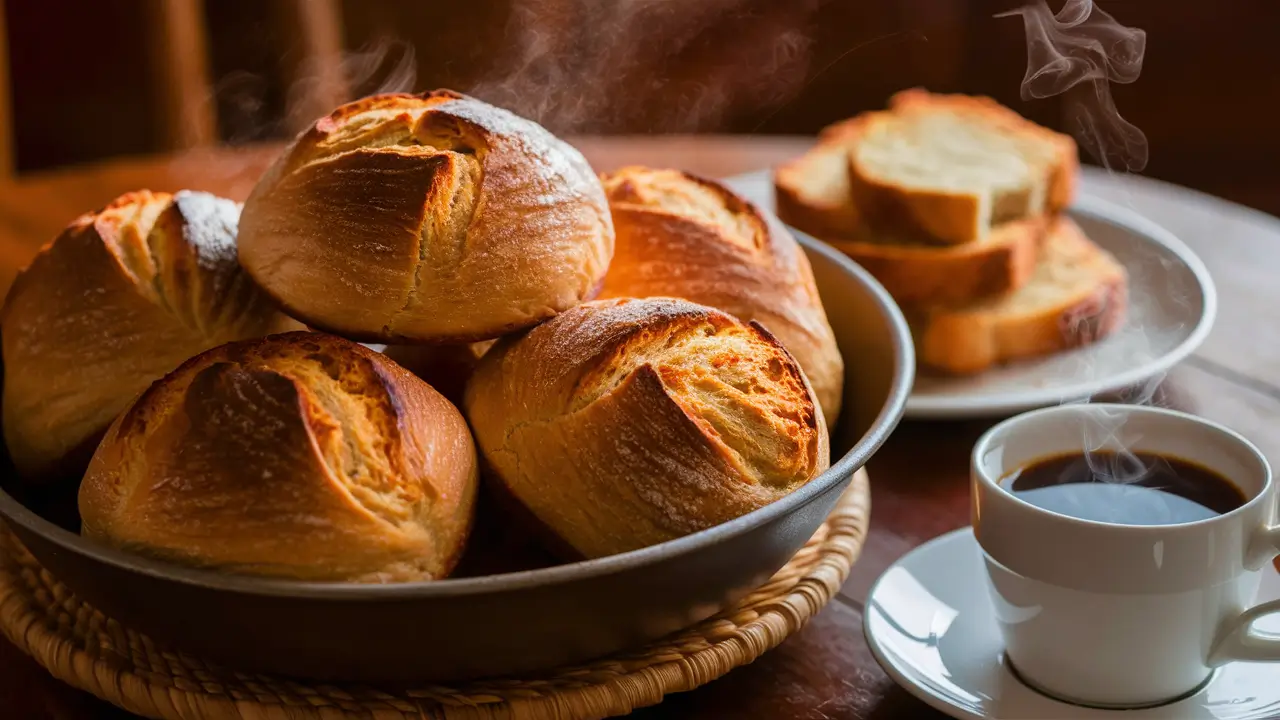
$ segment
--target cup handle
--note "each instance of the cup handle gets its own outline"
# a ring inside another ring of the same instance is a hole
[[[1280,613],[1280,599],[1259,604],[1246,610],[1240,615],[1223,626],[1210,654],[1209,666],[1216,667],[1231,661],[1280,662],[1280,633],[1258,633],[1253,626],[1256,621],[1265,616]],[[1265,528],[1260,534],[1257,542],[1250,548],[1249,566],[1257,569],[1272,561],[1280,552],[1280,525]]]
[[[1280,634],[1260,633],[1253,628],[1253,623],[1262,617],[1280,612],[1280,600],[1276,600],[1254,606],[1226,624],[1210,655],[1209,666],[1217,667],[1231,661],[1280,662]]]

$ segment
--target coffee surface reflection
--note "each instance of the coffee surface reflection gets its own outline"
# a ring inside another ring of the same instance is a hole
[[[1248,499],[1230,480],[1198,464],[1172,456],[1138,452],[1093,451],[1089,453],[1077,452],[1042,458],[1005,476],[1000,484],[1021,500],[1049,511],[1089,521],[1127,525],[1173,525],[1204,520],[1230,512],[1244,505]]]

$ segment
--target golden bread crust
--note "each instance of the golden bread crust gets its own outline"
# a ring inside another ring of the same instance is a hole
[[[957,244],[983,239],[991,227],[1007,221],[1043,214],[1055,215],[1072,201],[1078,172],[1078,152],[1073,138],[1036,124],[991,99],[979,96],[936,94],[918,88],[901,91],[890,98],[888,110],[863,113],[858,137],[851,140],[848,181],[853,204],[858,208],[863,224],[875,231],[927,242]],[[1032,179],[1029,187],[988,198],[967,187],[950,189],[928,185],[904,185],[891,178],[883,178],[860,158],[860,149],[874,134],[893,133],[900,123],[913,117],[952,115],[1007,136],[1031,139],[1053,148],[1051,160],[1031,167]]]
[[[480,359],[496,341],[492,340],[466,344],[432,345],[391,345],[386,347],[383,353],[410,372],[426,382],[456,405],[461,405],[464,389]]]
[[[580,153],[536,124],[478,100],[447,90],[416,95],[390,94],[366,98],[341,107],[298,136],[260,180],[245,203],[240,240],[240,262],[268,293],[313,327],[370,342],[466,342],[488,339],[533,325],[583,301],[597,287],[613,252],[613,228],[599,181]]]
[[[148,388],[110,427],[81,484],[79,502],[84,536],[132,552],[193,566],[235,573],[316,581],[392,582],[445,578],[459,559],[471,525],[478,475],[474,444],[461,414],[438,393],[387,358],[355,343],[321,333],[293,332],[222,345],[195,357]]]
[[[727,312],[744,321],[758,321],[770,330],[799,362],[818,396],[828,423],[833,425],[839,414],[843,388],[844,365],[804,251],[783,225],[719,183],[677,170],[630,166],[602,176],[612,212],[617,245],[600,297],[678,297]]]
[[[1051,228],[1043,258],[1034,275],[1024,287],[999,298],[960,308],[937,308],[909,311],[920,363],[925,369],[947,374],[974,374],[1007,362],[1044,356],[1097,342],[1113,334],[1124,323],[1128,306],[1128,278],[1125,269],[1109,254],[1088,239],[1074,222],[1062,215]],[[1030,296],[1054,293],[1049,301],[1033,302]],[[1073,277],[1063,280],[1063,272],[1070,272]]]
[[[36,481],[81,474],[93,446],[114,417],[147,385],[195,354],[224,342],[302,327],[274,307],[238,265],[235,251],[239,204],[204,193],[185,191],[174,194],[140,191],[123,195],[103,208],[77,218],[20,273],[8,292],[0,320],[3,329],[5,441],[20,473]]]
[[[868,117],[863,115],[826,128],[813,148],[775,169],[774,184],[779,220],[825,241],[860,264],[880,282],[897,302],[905,305],[942,306],[963,305],[1013,290],[1025,283],[1036,264],[1048,223],[1041,217],[1005,222],[993,228],[985,240],[951,245],[903,238],[873,231],[865,226],[853,202],[849,181],[849,153]]]
[[[464,406],[482,454],[495,480],[565,544],[584,557],[600,557],[652,545],[716,525],[772,502],[808,482],[829,465],[826,421],[804,374],[786,349],[757,323],[746,324],[721,311],[674,298],[600,300],[586,303],[522,335],[501,339],[481,361],[467,389]]]
[[[864,122],[863,118],[852,118],[826,127],[820,132],[817,144],[807,152],[776,167],[774,173],[775,206],[778,217],[784,222],[816,237],[827,240],[854,237],[861,231],[861,218],[853,203],[849,183],[848,154]]]
[[[960,306],[1009,292],[1023,286],[1033,273],[1047,230],[1047,223],[1040,218],[1005,223],[992,229],[987,239],[977,242],[946,246],[898,242],[887,239],[865,240],[830,240],[830,244],[857,262],[878,280],[899,304],[915,306]]]
[[[1061,212],[1074,201],[1079,179],[1079,154],[1077,144],[1071,136],[1034,123],[1015,111],[986,96],[931,93],[922,88],[910,88],[897,93],[890,98],[889,105],[890,110],[905,111],[947,109],[978,114],[987,120],[1007,128],[1011,131],[1038,136],[1056,146],[1056,162],[1051,166],[1046,199],[1046,214],[1053,215]]]

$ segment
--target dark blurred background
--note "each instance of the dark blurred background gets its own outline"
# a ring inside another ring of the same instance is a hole
[[[908,87],[989,95],[1047,126],[1064,128],[1069,111],[1061,96],[1024,101],[1019,94],[1027,59],[1024,28],[1019,18],[994,16],[1021,3],[992,0],[363,0],[7,0],[4,11],[8,87],[3,91],[7,166],[16,176],[117,156],[157,153],[207,145],[281,141],[339,101],[377,90],[418,90],[446,87],[467,91],[538,120],[564,134],[711,133],[811,134],[833,121],[880,106],[893,91]],[[1111,86],[1119,112],[1147,135],[1150,159],[1143,173],[1280,214],[1280,181],[1274,171],[1280,152],[1275,116],[1280,88],[1280,4],[1272,0],[1103,0],[1099,6],[1122,24],[1147,31],[1145,62],[1136,83]]]

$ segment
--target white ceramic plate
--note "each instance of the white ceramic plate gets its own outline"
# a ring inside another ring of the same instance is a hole
[[[963,418],[1005,416],[1028,410],[1138,387],[1154,388],[1165,372],[1193,352],[1206,339],[1217,313],[1216,288],[1201,260],[1172,233],[1131,210],[1088,194],[1086,187],[1068,211],[1090,238],[1114,255],[1126,268],[1130,276],[1128,317],[1123,327],[1110,337],[1094,345],[1040,359],[1010,364],[972,377],[950,378],[918,374],[905,414],[914,418]],[[727,183],[762,207],[774,209],[771,174],[763,171],[728,178]]]

